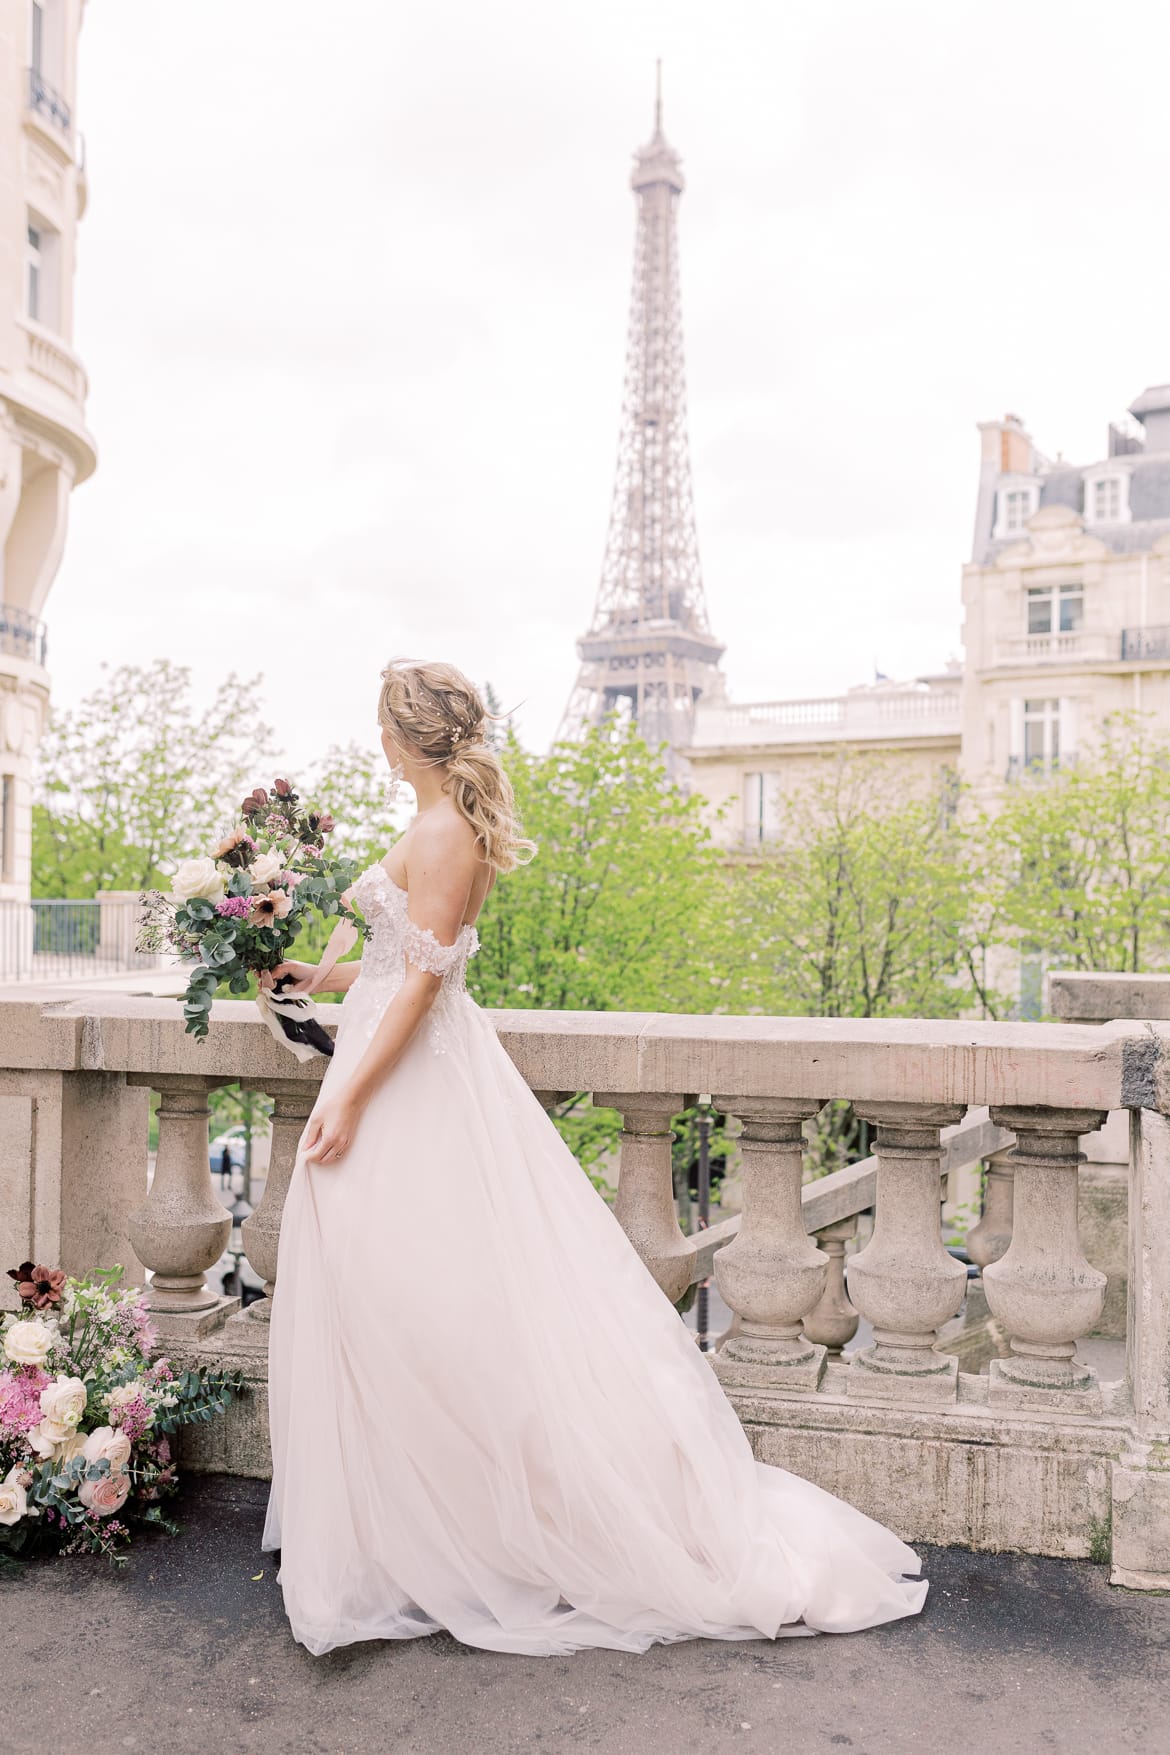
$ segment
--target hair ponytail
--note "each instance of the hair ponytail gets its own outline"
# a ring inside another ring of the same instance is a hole
[[[483,739],[489,716],[479,692],[456,667],[442,663],[417,663],[395,660],[383,671],[378,720],[393,736],[417,750],[422,758],[447,769],[443,788],[474,831],[485,862],[505,873],[536,855],[536,844],[521,835],[511,784],[495,751]]]

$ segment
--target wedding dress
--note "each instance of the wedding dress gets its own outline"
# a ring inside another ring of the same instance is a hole
[[[430,1015],[364,1112],[345,1157],[332,1168],[298,1159],[284,1209],[269,1350],[273,1479],[263,1545],[281,1549],[280,1583],[293,1633],[314,1655],[359,1639],[420,1637],[444,1628],[469,1646],[551,1656],[593,1646],[640,1652],[656,1642],[856,1630],[918,1612],[927,1591],[915,1553],[883,1526],[799,1476],[756,1461],[738,1418],[694,1340],[569,1152],[463,984],[478,935],[466,924],[449,947],[409,919],[406,893],[378,863],[359,878],[354,898],[372,928],[360,975],[347,994],[324,1087],[344,1086],[404,976],[404,958],[444,979]]]

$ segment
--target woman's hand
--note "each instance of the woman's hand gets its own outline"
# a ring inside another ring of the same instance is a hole
[[[330,1096],[316,1106],[308,1119],[304,1147],[306,1161],[328,1166],[338,1164],[350,1145],[364,1106],[355,1098],[343,1092],[340,1096]]]
[[[295,961],[285,961],[270,971],[262,971],[259,977],[259,984],[265,988],[270,988],[283,976],[293,976],[292,981],[281,990],[287,994],[300,994],[308,992],[318,971],[318,965]]]

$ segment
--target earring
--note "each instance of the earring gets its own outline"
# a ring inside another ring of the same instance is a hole
[[[399,763],[395,763],[390,769],[385,794],[385,802],[392,807],[398,803],[402,784],[405,778],[403,766]]]

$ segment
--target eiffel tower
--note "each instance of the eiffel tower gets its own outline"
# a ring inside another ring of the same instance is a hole
[[[612,713],[631,716],[650,745],[667,744],[672,773],[684,778],[685,763],[680,754],[691,741],[695,703],[702,694],[723,694],[723,680],[717,666],[724,649],[709,633],[695,526],[687,430],[676,211],[684,185],[680,157],[662,131],[661,66],[658,62],[654,135],[636,154],[630,181],[637,200],[635,255],[618,460],[601,581],[591,626],[576,646],[582,665],[558,735],[571,739]]]

